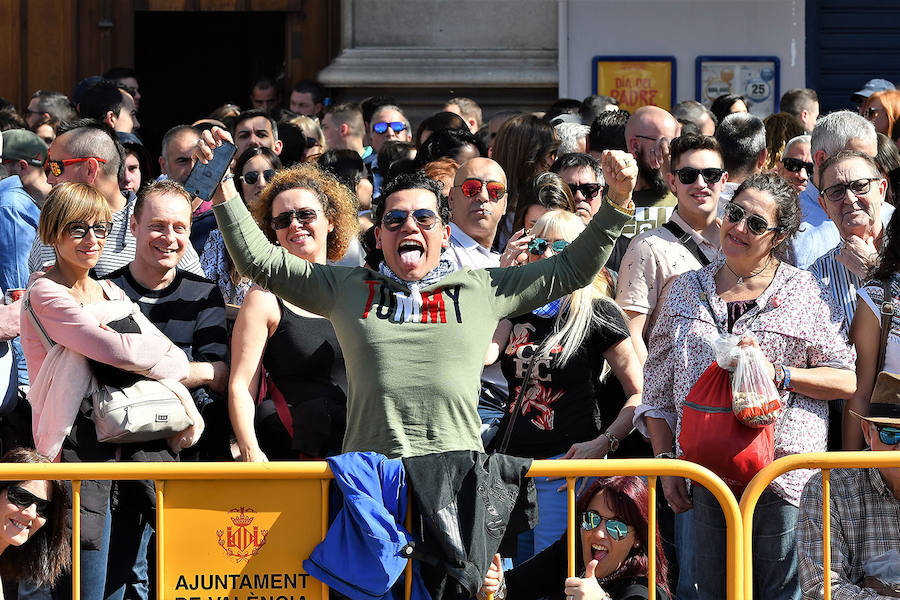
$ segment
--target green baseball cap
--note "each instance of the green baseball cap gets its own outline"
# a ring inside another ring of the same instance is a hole
[[[41,167],[46,162],[48,154],[48,145],[33,132],[23,129],[13,129],[2,132],[2,160],[24,160],[31,165]]]

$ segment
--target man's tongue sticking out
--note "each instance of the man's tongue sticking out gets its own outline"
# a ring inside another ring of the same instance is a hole
[[[407,242],[400,245],[399,252],[400,261],[406,269],[413,270],[419,265],[423,258],[424,253],[421,245],[417,243],[411,243]]]

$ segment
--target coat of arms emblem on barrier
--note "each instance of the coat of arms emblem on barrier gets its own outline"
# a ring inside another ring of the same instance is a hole
[[[269,529],[260,530],[258,526],[252,526],[255,512],[252,508],[241,507],[232,509],[227,513],[234,526],[228,526],[223,530],[217,530],[218,542],[228,556],[234,557],[236,562],[247,561],[258,553],[261,548],[265,543]]]

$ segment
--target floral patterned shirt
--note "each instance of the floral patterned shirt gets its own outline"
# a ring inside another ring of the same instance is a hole
[[[240,306],[246,294],[249,290],[253,282],[248,279],[244,278],[236,285],[230,277],[230,270],[225,259],[227,251],[220,231],[216,229],[210,233],[200,257],[200,264],[206,277],[216,283],[220,290],[226,303]]]
[[[645,416],[665,419],[675,434],[677,456],[682,454],[678,439],[680,433],[683,403],[691,388],[715,358],[712,347],[706,341],[714,338],[718,331],[706,303],[701,301],[700,292],[705,292],[715,317],[722,329],[726,328],[727,304],[717,295],[714,276],[723,265],[725,259],[721,257],[705,268],[681,275],[672,285],[648,344],[649,355],[645,365],[642,404],[636,409],[634,425],[646,435]],[[739,334],[752,331],[768,361],[781,363],[790,368],[830,367],[854,370],[855,354],[841,330],[843,314],[823,285],[810,273],[782,262],[770,285],[757,299],[756,304],[736,321],[732,333]],[[776,424],[775,457],[826,450],[828,410],[827,402],[784,391],[782,397],[783,409]],[[803,487],[814,470],[796,470],[778,477],[772,484],[773,492],[797,507]]]

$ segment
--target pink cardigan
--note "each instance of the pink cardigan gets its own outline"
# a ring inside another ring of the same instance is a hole
[[[89,309],[81,306],[64,287],[44,277],[35,281],[29,289],[32,306],[49,337],[56,343],[94,360],[125,370],[140,372],[154,379],[170,379],[179,381],[187,377],[189,368],[186,354],[160,332],[156,331],[153,335],[141,334],[120,334],[102,325]],[[47,353],[35,328],[23,310],[20,319],[21,341],[27,364],[30,379],[36,379]],[[118,296],[108,299],[130,301],[121,289],[109,283]]]

